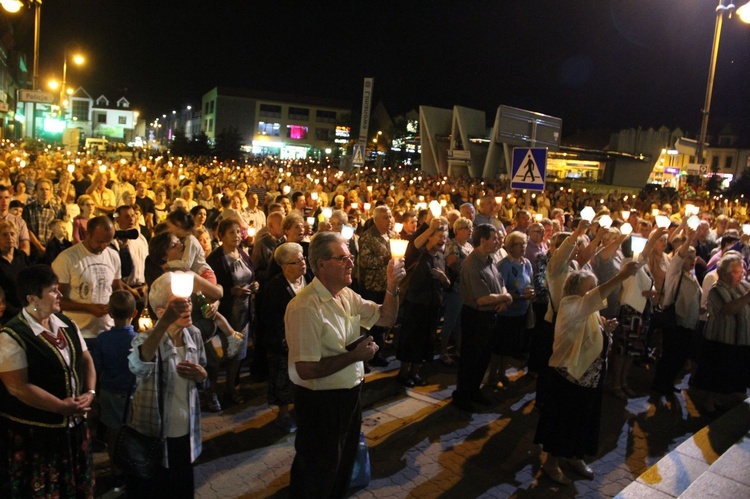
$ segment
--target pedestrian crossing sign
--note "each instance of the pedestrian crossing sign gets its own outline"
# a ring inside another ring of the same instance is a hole
[[[545,186],[547,155],[547,148],[514,148],[513,153],[511,185],[511,189],[525,189],[539,191],[543,191]]]
[[[352,166],[357,167],[364,167],[364,149],[365,149],[363,145],[354,145],[353,147]]]

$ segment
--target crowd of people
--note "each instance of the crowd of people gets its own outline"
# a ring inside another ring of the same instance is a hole
[[[344,171],[316,162],[260,159],[247,165],[166,157],[83,158],[52,149],[30,154],[5,143],[0,164],[0,348],[2,474],[13,496],[93,496],[92,432],[113,451],[119,427],[126,424],[165,438],[156,487],[137,477],[118,475],[117,484],[135,497],[192,496],[192,463],[201,452],[200,413],[244,403],[239,380],[244,371],[267,381],[267,402],[277,408],[276,426],[283,432],[297,432],[291,477],[293,496],[336,497],[346,495],[360,433],[360,393],[367,370],[398,365],[395,381],[407,388],[427,385],[434,360],[457,372],[453,405],[469,413],[494,402],[488,395],[511,384],[506,371],[512,362],[537,381],[535,406],[541,414],[535,439],[547,455],[542,469],[552,481],[569,485],[571,476],[594,477],[584,458],[597,453],[600,412],[605,390],[621,401],[640,395],[628,383],[633,363],[654,363],[653,395],[674,398],[678,375],[687,368],[692,386],[705,392],[704,411],[722,411],[750,386],[750,285],[745,277],[750,254],[746,204],[738,200],[685,200],[668,190],[594,192],[552,183],[541,193],[510,190],[506,179],[484,180],[439,176],[393,167]],[[177,275],[190,275],[193,291],[185,298],[176,287]],[[406,243],[405,251],[395,250],[399,239]]]

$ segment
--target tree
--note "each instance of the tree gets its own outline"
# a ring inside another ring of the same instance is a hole
[[[172,155],[179,156],[185,156],[189,154],[189,145],[186,137],[184,131],[178,129],[174,131],[174,133],[170,148]]]
[[[211,155],[211,149],[208,142],[208,138],[205,132],[201,132],[192,138],[188,145],[188,154],[193,157],[206,157]]]
[[[223,129],[217,136],[214,152],[218,159],[223,161],[232,160],[237,160],[241,159],[241,136],[237,129],[233,127]]]
[[[741,174],[738,175],[730,184],[727,190],[727,197],[734,198],[738,198],[743,195],[744,195],[746,199],[750,199],[750,168],[746,167]]]

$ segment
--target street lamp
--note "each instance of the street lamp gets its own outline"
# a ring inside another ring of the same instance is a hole
[[[67,80],[67,73],[68,59],[69,53],[68,48],[70,44],[66,44],[64,51],[64,56],[62,84],[60,91],[60,99],[59,103],[60,107],[60,114],[64,119],[65,113],[65,96]],[[75,53],[72,57],[72,62],[77,65],[82,65],[85,61],[84,57],[80,53]]]
[[[719,48],[724,16],[727,13],[732,14],[735,10],[735,5],[729,0],[720,0],[716,9],[716,20],[709,68],[707,85],[704,106],[702,110],[702,121],[700,133],[696,151],[697,161],[702,164],[704,159],[704,146],[706,139],[709,115],[712,96],[717,57]],[[750,23],[750,3],[747,3],[737,10],[737,14],[743,22]]]
[[[17,13],[25,3],[34,7],[35,14],[34,35],[33,69],[32,78],[32,86],[33,90],[38,90],[38,79],[39,47],[40,21],[42,0],[26,0],[26,2],[19,0],[0,0],[0,6],[9,13]]]

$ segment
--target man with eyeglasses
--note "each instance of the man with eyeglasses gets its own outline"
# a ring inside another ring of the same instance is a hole
[[[308,257],[315,278],[290,301],[285,314],[286,339],[289,350],[289,377],[295,385],[294,396],[298,430],[295,442],[296,455],[291,470],[290,497],[344,497],[349,487],[361,430],[360,393],[364,379],[364,362],[373,358],[379,348],[371,336],[360,337],[360,326],[369,329],[375,325],[389,327],[394,324],[398,313],[398,284],[405,275],[403,261],[391,260],[388,264],[383,305],[364,299],[350,288],[354,264],[345,238],[336,232],[323,231],[316,234],[311,240]]]

